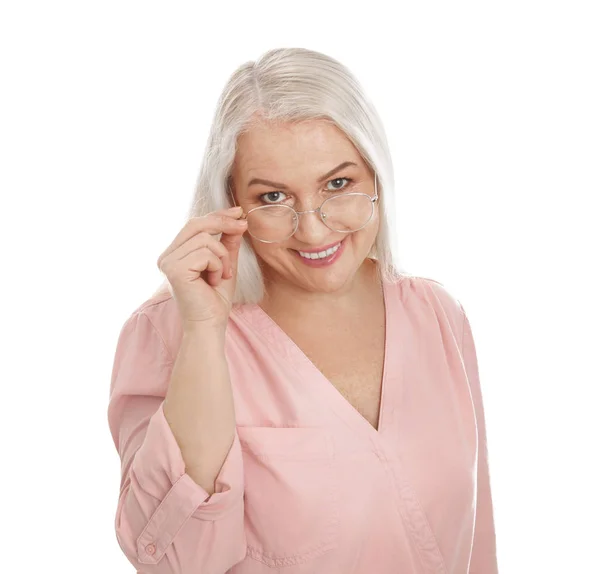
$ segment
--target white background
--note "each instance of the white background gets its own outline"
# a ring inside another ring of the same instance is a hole
[[[145,300],[163,279],[154,262],[184,223],[216,100],[233,69],[275,47],[304,47],[321,51],[344,62],[360,80],[384,120],[392,152],[396,178],[398,237],[406,270],[441,281],[462,302],[471,321],[477,346],[486,413],[500,571],[510,574],[600,572],[598,387],[600,382],[599,294],[600,92],[600,22],[597,2],[520,0],[389,3],[385,2],[135,2],[125,0],[96,2],[5,2],[0,10],[1,105],[2,361],[3,532],[2,572],[133,573],[117,544],[113,525],[119,486],[119,461],[105,420],[116,335],[130,312]]]

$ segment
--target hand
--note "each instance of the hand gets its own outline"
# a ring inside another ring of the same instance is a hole
[[[231,308],[236,285],[238,256],[243,234],[247,229],[247,221],[238,218],[243,214],[241,207],[231,209],[219,210],[203,216],[190,218],[169,246],[158,258],[157,265],[167,278],[171,286],[174,299],[176,300],[184,328],[193,328],[199,325],[226,326]],[[216,237],[221,233],[220,240]]]

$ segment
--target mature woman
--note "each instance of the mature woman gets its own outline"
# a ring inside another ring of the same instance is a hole
[[[189,219],[157,261],[166,278],[165,286],[133,312],[121,329],[115,357],[107,419],[122,462],[122,477],[115,524],[118,543],[138,572],[164,574],[309,574],[493,574],[497,572],[495,535],[482,400],[472,330],[461,303],[437,281],[400,272],[393,242],[393,170],[382,124],[358,82],[344,66],[323,54],[303,49],[278,49],[240,67],[225,87],[216,112]]]

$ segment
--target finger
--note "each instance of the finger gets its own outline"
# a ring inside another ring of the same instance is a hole
[[[220,241],[227,249],[230,255],[231,263],[232,268],[237,268],[237,263],[239,254],[239,250],[241,246],[243,235],[248,230],[248,225],[246,220],[240,220],[240,229],[235,231],[237,233],[231,233],[223,232],[221,236]]]
[[[217,235],[226,231],[233,233],[243,228],[243,225],[237,224],[237,219],[233,217],[222,214],[219,215],[212,213],[207,215],[198,217],[194,217],[189,220],[180,231],[170,245],[165,251],[163,255],[167,255],[187,241],[195,235],[201,232],[206,232],[212,235]]]
[[[182,260],[189,256],[193,252],[205,249],[208,249],[222,260],[222,269],[227,270],[231,267],[231,258],[228,249],[219,241],[206,232],[200,232],[187,241],[181,246],[168,255],[162,262],[162,268],[169,264],[173,265],[172,261]]]
[[[232,263],[231,255],[229,250],[223,243],[207,233],[203,232],[195,236],[180,248],[181,250],[185,246],[193,246],[197,245],[199,249],[205,245],[209,248],[221,259],[222,265],[222,275],[217,278],[230,279],[231,277],[230,270]]]
[[[223,267],[221,259],[207,247],[192,252],[182,259],[170,262],[169,269],[169,273],[176,283],[178,281],[185,282],[196,280],[199,276],[208,282],[216,277],[220,277]]]
[[[231,235],[240,234],[245,232],[246,224],[236,224],[236,217],[226,215],[222,213],[218,214],[216,212],[204,216],[196,217],[192,217],[183,227],[171,243],[158,258],[157,263],[160,269],[161,261],[167,256],[195,235],[203,231],[212,234],[217,235],[224,232]]]
[[[212,252],[208,252],[207,265],[204,275],[206,276],[204,278],[207,283],[212,286],[217,286],[220,282],[224,272],[225,268],[222,259]]]
[[[187,241],[182,245],[171,253],[170,256],[180,259],[184,257],[191,252],[202,247],[209,247],[217,256],[224,258],[229,258],[229,252],[223,244],[210,234],[206,232],[200,232]]]

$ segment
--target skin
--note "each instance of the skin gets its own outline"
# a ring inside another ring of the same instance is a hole
[[[353,183],[338,178],[351,178],[360,186],[360,190],[373,196],[375,191],[374,174],[350,140],[335,126],[322,120],[308,120],[299,123],[277,124],[259,123],[238,139],[238,148],[232,171],[232,193],[245,212],[264,204],[285,203],[300,211],[315,209],[336,190],[349,189]],[[247,235],[257,256],[264,274],[266,295],[260,306],[274,316],[281,313],[306,320],[314,317],[335,319],[357,309],[357,305],[372,299],[377,290],[378,280],[375,263],[367,257],[375,241],[379,227],[377,202],[373,216],[365,228],[351,234],[337,233],[325,226],[317,213],[301,214],[297,232],[284,242],[276,244],[263,243]],[[312,268],[302,263],[290,249],[309,250],[338,242],[347,237],[345,251],[335,264],[322,268]],[[261,184],[247,185],[253,177],[286,184],[287,190]],[[319,178],[346,160],[358,165],[343,168],[319,184]],[[277,192],[259,199],[259,195]]]

